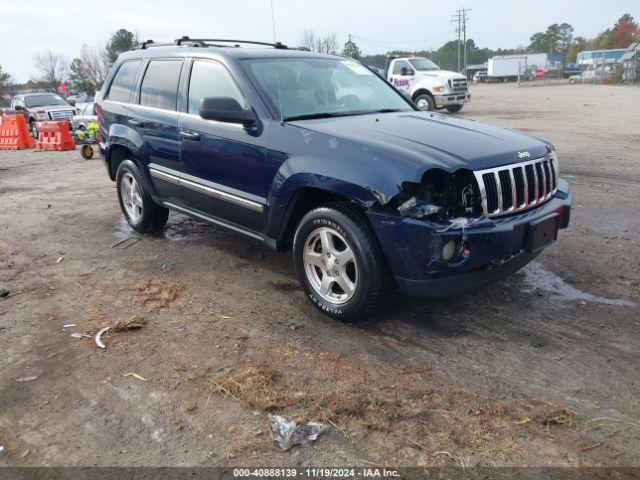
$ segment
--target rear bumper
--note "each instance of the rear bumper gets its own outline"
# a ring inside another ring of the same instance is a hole
[[[102,158],[103,163],[108,173],[111,180],[116,181],[112,173],[109,162],[109,147],[107,143],[102,140],[99,144],[99,151]]]
[[[437,108],[444,108],[448,106],[454,106],[463,105],[471,101],[471,95],[468,91],[463,93],[448,94],[444,95],[434,95],[435,104]]]
[[[547,218],[556,217],[559,230],[568,227],[570,218],[571,198],[567,183],[560,179],[558,192],[544,204],[521,213],[490,219],[483,217],[464,229],[453,228],[443,231],[447,226],[423,220],[369,211],[368,215],[394,277],[399,291],[413,296],[438,297],[454,295],[477,288],[507,276],[521,268],[538,255],[542,249],[532,250],[529,240],[532,234],[532,225]],[[443,260],[443,248],[450,241],[465,246],[448,261]]]

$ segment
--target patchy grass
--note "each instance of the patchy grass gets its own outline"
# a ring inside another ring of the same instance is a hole
[[[158,310],[171,307],[175,303],[182,303],[190,301],[191,297],[186,291],[184,283],[163,277],[158,277],[139,281],[129,288],[145,307],[151,310]]]
[[[362,440],[375,436],[385,438],[385,448],[396,449],[406,445],[415,450],[432,465],[487,466],[512,464],[522,458],[529,440],[533,437],[548,439],[550,430],[566,429],[572,425],[572,416],[568,409],[556,405],[546,404],[534,408],[513,397],[501,396],[482,398],[465,390],[452,387],[432,374],[430,366],[422,365],[398,367],[380,364],[368,368],[349,358],[338,358],[325,353],[315,354],[284,348],[273,357],[282,359],[277,366],[262,364],[241,364],[204,376],[212,393],[234,399],[252,410],[270,411],[298,421],[316,420],[329,424],[349,439]],[[251,450],[256,447],[255,440],[249,442]]]
[[[111,330],[114,332],[119,332],[123,331],[139,329],[144,327],[149,323],[146,319],[137,315],[134,315],[128,318],[119,320],[113,325]]]

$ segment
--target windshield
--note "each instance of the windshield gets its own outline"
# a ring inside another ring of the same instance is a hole
[[[62,105],[68,105],[60,96],[53,94],[41,94],[37,95],[31,95],[25,97],[25,104],[28,108],[41,106]]]
[[[249,73],[275,112],[285,120],[352,115],[390,111],[409,111],[413,110],[406,100],[385,81],[364,66],[352,60],[309,58],[291,58],[279,59],[261,59],[243,60]]]
[[[414,59],[408,60],[414,68],[419,71],[440,70],[440,67],[430,60],[425,58],[418,59]]]

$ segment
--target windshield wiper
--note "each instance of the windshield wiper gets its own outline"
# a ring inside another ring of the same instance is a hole
[[[408,110],[396,108],[385,108],[383,109],[373,110],[366,112],[369,113],[389,113],[405,111],[410,111]]]
[[[331,118],[350,115],[352,114],[349,112],[341,113],[337,112],[337,113],[324,112],[322,113],[304,114],[300,115],[285,117],[281,120],[286,121],[302,120],[311,119]]]
[[[307,114],[287,117],[283,118],[283,121],[289,121],[311,119],[327,118],[331,118],[349,116],[364,115],[376,113],[387,113],[404,111],[406,110],[395,108],[386,108],[382,109],[362,110],[343,112],[327,112],[311,114]]]

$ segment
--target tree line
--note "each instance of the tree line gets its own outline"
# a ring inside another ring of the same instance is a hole
[[[104,46],[91,47],[86,44],[82,46],[79,55],[71,60],[64,55],[48,50],[36,55],[33,60],[35,72],[27,83],[21,86],[28,89],[48,91],[60,94],[63,82],[69,92],[84,92],[90,96],[94,95],[102,86],[111,67],[120,53],[130,50],[139,44],[138,35],[125,29],[120,29],[111,36]],[[0,64],[0,103],[4,99],[6,100],[15,94],[19,86],[13,80],[12,76],[3,70]]]
[[[85,92],[91,96],[101,88],[111,67],[119,54],[138,46],[140,35],[121,28],[113,34],[103,46],[90,47],[87,43],[81,47],[79,55],[71,60],[58,53],[46,51],[33,57],[36,72],[24,87],[60,93],[61,83],[65,83],[69,92]],[[533,33],[528,46],[494,50],[477,46],[472,38],[466,41],[467,64],[481,64],[494,56],[524,53],[545,53],[562,55],[565,63],[575,63],[577,53],[584,50],[624,48],[635,42],[640,42],[640,25],[630,14],[626,13],[620,17],[614,25],[590,39],[580,36],[574,36],[574,28],[568,23],[552,24],[544,31]],[[335,33],[321,35],[310,29],[304,31],[299,40],[300,47],[315,52],[340,55],[359,60],[368,65],[383,68],[388,55],[409,56],[418,56],[430,58],[444,69],[453,70],[457,68],[458,40],[449,41],[437,49],[413,51],[396,50],[376,55],[364,55],[351,36],[341,48]],[[17,86],[9,73],[3,71],[0,64],[0,102],[15,93]]]

